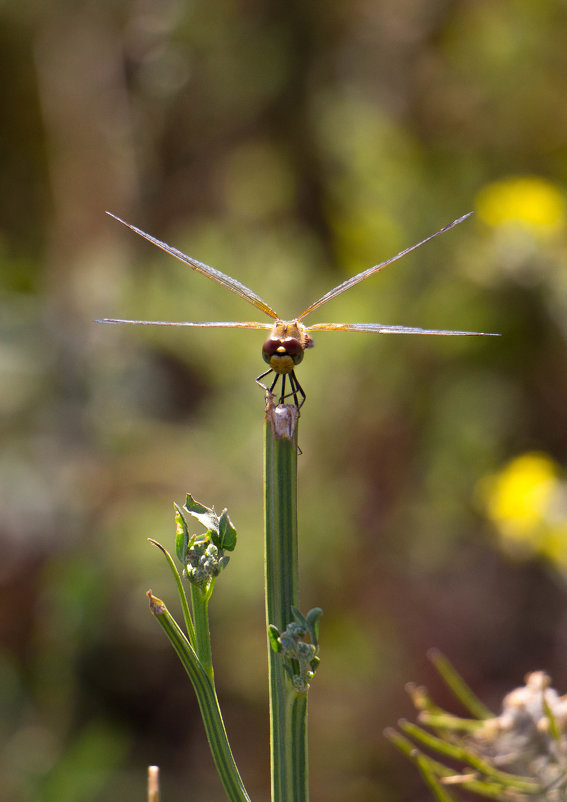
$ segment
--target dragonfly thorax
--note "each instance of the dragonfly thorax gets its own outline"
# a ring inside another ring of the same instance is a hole
[[[297,321],[277,321],[273,328],[269,337],[262,346],[262,355],[264,360],[277,374],[288,374],[292,372],[295,366],[299,365],[303,359],[305,349],[312,347],[314,343],[303,325]]]

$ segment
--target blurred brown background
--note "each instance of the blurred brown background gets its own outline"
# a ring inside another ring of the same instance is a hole
[[[476,216],[317,312],[310,321],[357,321],[502,332],[501,340],[320,334],[298,374],[308,396],[301,418],[300,515],[303,608],[323,606],[321,666],[310,694],[312,802],[428,800],[419,778],[382,736],[383,727],[413,713],[403,687],[409,679],[427,683],[442,704],[452,704],[424,656],[430,645],[443,649],[487,704],[494,706],[530,669],[546,668],[560,691],[567,691],[566,617],[567,507],[562,469],[567,461],[567,268],[563,189],[567,176],[567,7],[560,1],[507,0],[303,2],[141,0],[32,3],[1,3],[2,191],[0,198],[1,340],[0,565],[0,799],[12,802],[143,799],[147,763],[161,765],[164,800],[222,800],[190,685],[146,607],[146,588],[176,605],[165,563],[146,537],[173,544],[172,502],[188,491],[205,504],[228,509],[239,531],[239,546],[214,594],[212,624],[219,695],[241,773],[254,800],[268,799],[266,668],[262,589],[262,394],[253,379],[262,369],[260,332],[119,328],[94,324],[98,317],[198,320],[254,320],[252,307],[143,242],[103,213],[107,209],[247,284],[289,318],[340,281],[412,244],[474,207]],[[510,461],[534,451],[549,469],[546,502],[530,501],[540,473],[509,474]]]

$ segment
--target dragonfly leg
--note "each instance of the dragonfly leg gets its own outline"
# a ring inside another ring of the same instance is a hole
[[[274,379],[269,387],[262,383],[261,379],[272,373],[272,369],[269,369],[256,378],[256,383],[268,392],[273,393],[276,386],[281,376],[282,385],[279,400],[279,404],[284,404],[286,397],[293,397],[295,406],[300,409],[306,399],[306,395],[297,378],[293,370],[289,375],[291,390],[286,396],[286,374],[280,374],[276,372]]]
[[[285,382],[286,376],[283,376],[282,385],[282,399],[281,403],[284,403],[284,399],[293,396],[295,406],[299,409],[300,405],[298,401],[297,392],[297,380],[293,371],[287,375],[289,375],[291,390],[286,396],[285,391]]]
[[[282,378],[281,389],[279,404],[282,405],[285,403],[286,393],[285,395],[286,385],[286,374],[282,374]]]
[[[288,374],[282,374],[282,386],[280,396],[280,404],[285,403],[285,399],[288,398],[293,397],[295,405],[299,411],[306,399],[306,395],[297,378],[294,371],[293,371]],[[291,388],[290,392],[286,393],[286,376],[289,376],[289,379]]]
[[[276,373],[275,376],[274,380],[270,386],[269,388],[269,392],[272,393],[280,377],[280,374]]]
[[[256,383],[266,391],[272,394],[276,385],[280,378],[280,373],[275,372],[275,377],[270,386],[265,385],[261,380],[261,379],[275,371],[273,371],[271,368],[266,371],[256,378]],[[279,403],[282,403],[281,397]]]
[[[293,394],[295,405],[299,411],[306,399],[306,395],[297,378],[293,370],[290,374],[290,383],[292,387]],[[300,395],[302,400],[298,401],[298,393]]]
[[[274,384],[273,383],[271,388],[269,388],[260,381],[263,378],[273,372],[271,368],[266,371],[258,376],[255,381],[261,387],[266,391],[272,392],[271,391],[273,388]],[[276,374],[276,378],[277,380],[277,376]]]

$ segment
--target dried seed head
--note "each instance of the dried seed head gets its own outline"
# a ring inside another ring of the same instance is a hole
[[[561,696],[552,688],[549,676],[543,670],[527,674],[524,686],[515,689],[506,695],[503,701],[501,715],[492,719],[488,719],[475,735],[478,750],[483,756],[488,757],[495,766],[536,780],[543,787],[554,788],[559,792],[567,773],[567,699]],[[551,794],[541,799],[562,799]]]

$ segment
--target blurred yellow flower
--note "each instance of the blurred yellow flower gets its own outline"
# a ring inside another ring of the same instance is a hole
[[[488,184],[478,193],[476,205],[479,217],[490,226],[497,227],[515,224],[530,230],[534,233],[545,234],[559,229],[564,226],[566,218],[566,206],[564,194],[558,187],[548,180],[535,176],[519,176]]]
[[[557,471],[555,465],[546,455],[538,453],[528,453],[514,459],[498,474],[485,480],[483,494],[488,515],[498,527],[508,535],[520,538],[529,537],[530,533],[542,520],[557,483]]]
[[[533,452],[524,454],[514,459],[497,474],[486,478],[480,483],[479,494],[486,511],[501,536],[503,544],[517,551],[518,546],[531,553],[540,553],[563,567],[567,567],[567,483],[561,479],[558,467],[547,454]]]

